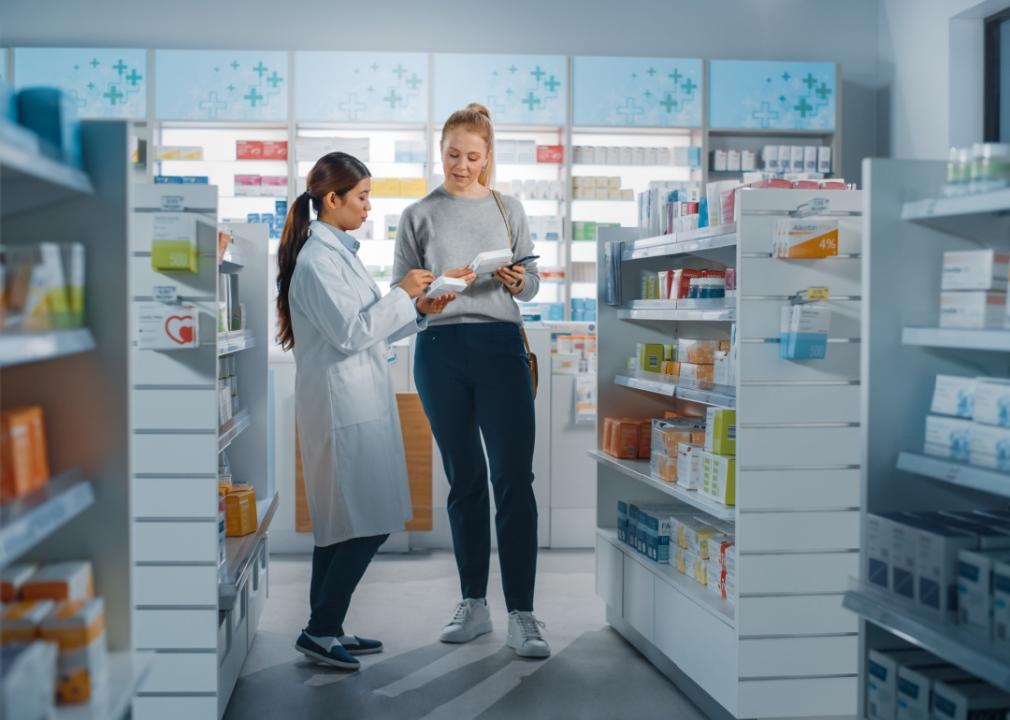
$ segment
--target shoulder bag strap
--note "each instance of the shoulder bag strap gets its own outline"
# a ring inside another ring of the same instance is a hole
[[[499,192],[492,189],[491,192],[497,204],[504,222],[510,249],[513,249],[511,226]],[[529,342],[523,325],[520,323],[520,330],[527,355],[531,354]]]

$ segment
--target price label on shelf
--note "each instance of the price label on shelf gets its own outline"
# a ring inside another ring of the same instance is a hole
[[[160,302],[170,304],[176,304],[178,301],[178,297],[177,286],[170,286],[154,286],[152,294],[153,298]]]

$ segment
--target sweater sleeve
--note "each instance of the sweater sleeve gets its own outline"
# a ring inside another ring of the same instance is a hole
[[[397,229],[391,287],[397,287],[410,270],[424,268],[423,261],[419,250],[417,236],[415,231],[413,214],[408,207],[401,217]]]
[[[528,219],[522,204],[517,200],[511,203],[511,214],[513,253],[515,259],[519,259],[536,254],[530,234]],[[515,295],[516,300],[524,302],[530,301],[538,294],[540,287],[540,277],[537,263],[534,261],[526,265],[525,286],[522,291]]]

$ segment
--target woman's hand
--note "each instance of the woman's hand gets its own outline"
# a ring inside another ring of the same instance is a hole
[[[448,270],[443,273],[445,276],[464,280],[468,286],[473,283],[476,278],[476,274],[468,267],[463,267],[461,268],[456,268]]]
[[[504,285],[507,290],[513,295],[521,293],[525,286],[525,266],[519,265],[510,266],[506,265],[498,269],[495,274],[495,278]]]
[[[455,300],[457,296],[455,293],[449,293],[438,298],[432,299],[422,296],[417,299],[416,306],[419,312],[425,315],[434,315],[441,314],[449,303]]]
[[[399,287],[405,291],[411,299],[419,298],[430,284],[435,280],[435,276],[428,270],[415,269],[408,272],[400,282]]]

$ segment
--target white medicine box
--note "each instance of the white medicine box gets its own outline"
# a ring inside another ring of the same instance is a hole
[[[940,327],[950,328],[982,329],[1003,327],[1006,315],[1006,293],[980,290],[964,291],[941,291]]]
[[[950,666],[913,668],[901,667],[898,673],[898,683],[896,717],[905,720],[930,720],[931,697],[934,684],[941,681],[952,682],[972,681],[973,677],[960,668]]]
[[[989,641],[993,634],[993,578],[996,563],[1010,561],[1010,550],[990,551],[966,551],[959,553],[958,566],[958,623],[967,630]]]
[[[1010,561],[997,560],[993,563],[992,588],[992,632],[993,640],[1005,650],[1010,647]]]
[[[973,417],[976,388],[976,378],[938,374],[936,378],[932,403],[930,411],[934,413],[969,419]],[[1010,385],[1008,385],[1008,393],[1010,393]]]
[[[866,720],[894,720],[896,716],[897,679],[900,668],[936,667],[943,662],[925,650],[911,649],[902,649],[868,650],[866,681]]]
[[[916,569],[917,581],[916,590],[918,606],[932,613],[941,620],[955,619],[956,615],[957,591],[957,567],[958,556],[961,551],[974,549],[977,545],[978,540],[977,536],[944,526],[939,525],[926,529],[920,529],[918,535],[918,555],[916,561]]]
[[[1002,427],[1010,427],[1010,380],[993,378],[977,378],[975,382],[975,392],[976,400],[973,417],[977,423]]]
[[[942,277],[941,286],[942,290],[995,290],[1006,291],[1008,283],[1008,271],[1010,271],[1010,255],[997,252],[991,249],[984,250],[950,251],[943,253]]]

